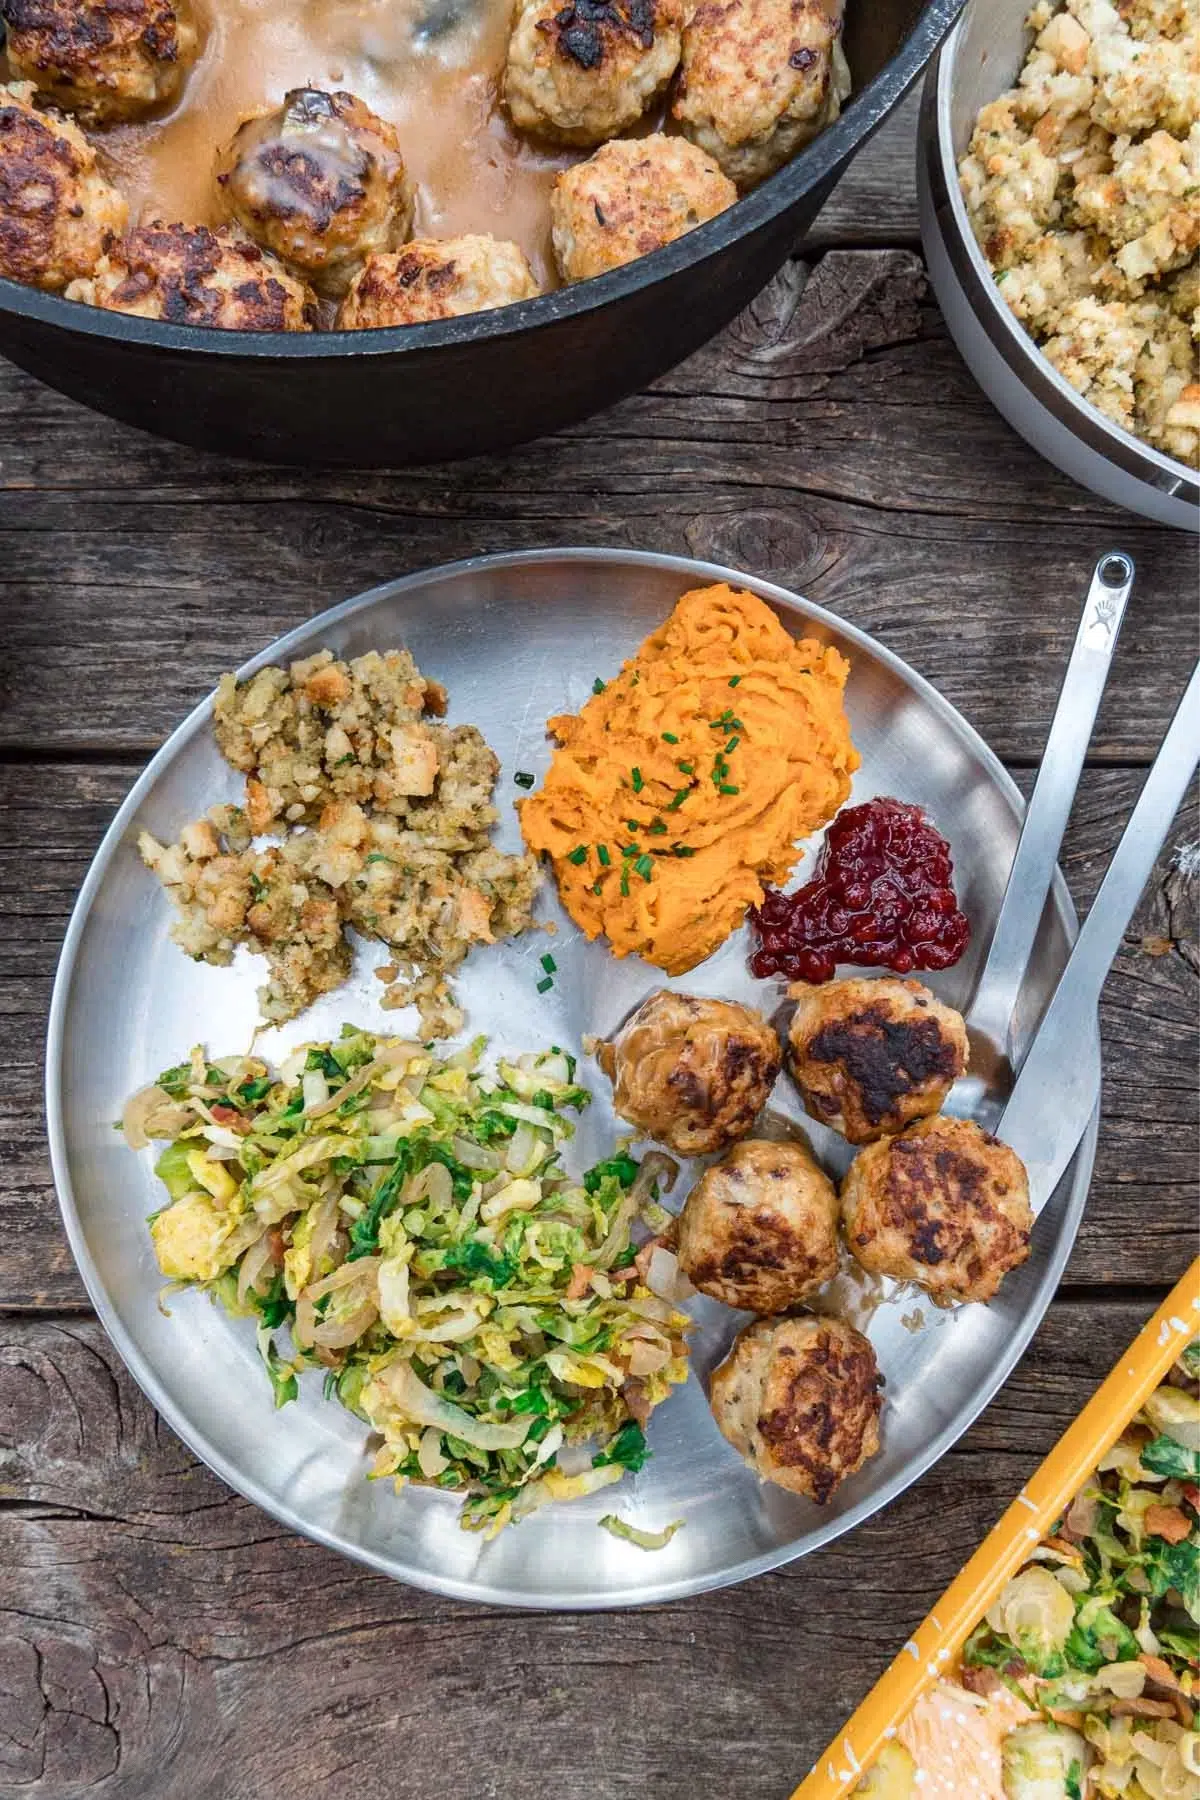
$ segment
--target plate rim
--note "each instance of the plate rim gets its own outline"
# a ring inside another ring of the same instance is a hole
[[[734,1585],[791,1564],[836,1540],[889,1506],[937,1463],[970,1428],[1010,1376],[1045,1316],[1075,1242],[1090,1190],[1099,1130],[1102,1069],[1098,1055],[1096,1097],[1090,1120],[1071,1164],[1071,1188],[1055,1245],[1026,1312],[978,1391],[923,1451],[877,1492],[805,1534],[803,1540],[771,1549],[723,1570],[584,1595],[549,1592],[536,1600],[514,1589],[443,1576],[349,1541],[337,1532],[307,1521],[240,1470],[177,1408],[123,1324],[91,1257],[72,1184],[63,1109],[65,1023],[81,942],[98,891],[144,800],[161,775],[211,718],[215,690],[204,697],[166,738],[131,787],[101,839],[72,908],[58,960],[51,997],[45,1056],[45,1101],[51,1168],[57,1203],[72,1255],[98,1319],[145,1397],[192,1453],[221,1481],[289,1529],[385,1576],[445,1598],[524,1611],[608,1611],[675,1601]],[[599,546],[562,546],[484,554],[433,565],[375,585],[305,620],[244,663],[236,672],[240,681],[303,646],[314,636],[385,600],[396,601],[434,581],[459,578],[490,569],[514,569],[559,561],[641,567],[678,574],[690,584],[723,582],[748,589],[778,608],[826,627],[878,658],[966,741],[1022,821],[1026,803],[1015,781],[982,736],[930,681],[877,639],[840,615],[764,577],[712,562],[659,552]],[[1051,892],[1071,945],[1078,933],[1078,918],[1065,878],[1056,863]],[[1098,1011],[1093,1028],[1098,1052],[1101,1048]]]

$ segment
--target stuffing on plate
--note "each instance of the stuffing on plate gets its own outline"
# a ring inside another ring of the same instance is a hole
[[[958,173],[971,224],[1004,299],[1058,372],[1097,410],[1156,449],[1194,466],[1200,459],[1200,313],[1197,309],[1197,253],[1200,246],[1200,9],[1197,0],[1068,0],[1064,7],[1040,0],[1027,19],[1035,38],[1016,86],[982,109]]]
[[[193,959],[228,966],[239,944],[267,958],[270,979],[258,993],[265,1020],[283,1022],[347,979],[352,959],[345,927],[387,945],[393,958],[376,971],[385,985],[384,1007],[417,1004],[425,1037],[451,1036],[463,1022],[445,979],[474,945],[512,936],[529,927],[537,877],[534,858],[504,853],[489,841],[497,815],[491,796],[500,764],[476,727],[429,722],[446,708],[445,690],[422,676],[408,652],[395,650],[341,662],[325,651],[284,668],[266,667],[242,684],[225,675],[215,698],[215,736],[225,759],[246,775],[245,805],[217,805],[167,847],[143,831],[138,848],[181,914],[171,935]]]

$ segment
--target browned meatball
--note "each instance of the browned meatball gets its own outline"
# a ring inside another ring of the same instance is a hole
[[[679,1218],[677,1243],[679,1264],[696,1289],[728,1305],[765,1314],[782,1312],[800,1303],[838,1272],[838,1200],[834,1187],[804,1147],[798,1144],[748,1140],[736,1145],[722,1161],[708,1169],[690,1193]]]
[[[158,223],[136,229],[109,247],[90,279],[73,282],[67,297],[110,310],[176,323],[233,330],[308,331],[315,325],[315,301],[306,286],[275,259],[231,226],[217,229]]]
[[[775,171],[836,116],[849,89],[849,74],[839,45],[843,0],[701,0],[691,11],[683,36],[681,71],[672,112],[687,136],[709,153],[740,188],[749,186]]]
[[[710,1402],[719,1430],[761,1478],[822,1504],[878,1450],[881,1376],[871,1343],[854,1328],[836,1319],[802,1315],[758,1320],[738,1335],[729,1356],[712,1376]]]
[[[138,117],[174,98],[197,51],[198,39],[189,0],[0,0],[0,11],[7,26],[7,60],[14,77],[31,81],[43,95],[92,123],[106,124]]]
[[[663,989],[646,999],[613,1037],[597,1048],[597,1060],[613,1084],[615,1111],[641,1131],[683,1155],[695,1156],[718,1151],[749,1133],[778,1076],[782,1060],[778,1038],[768,1022],[754,1010],[735,1003],[680,994]]]
[[[988,1300],[995,1294],[1004,1275],[1027,1259],[1033,1220],[1024,1165],[1012,1150],[971,1122],[939,1115],[912,1125],[900,1136],[883,1140],[863,1148],[844,1179],[841,1198],[843,1223],[848,1248],[867,1271],[920,1284],[938,1305]]]
[[[737,192],[712,159],[684,138],[657,133],[645,137],[608,142],[585,161],[563,170],[555,180],[550,200],[554,254],[563,279],[570,282],[595,277],[666,245],[736,202]]]
[[[28,84],[0,88],[0,276],[54,292],[94,269],[108,234],[123,231],[129,210],[123,197],[99,172],[95,150],[73,122],[35,107]]]
[[[522,250],[516,244],[479,233],[456,238],[412,241],[397,252],[372,257],[353,282],[336,319],[338,329],[359,330],[419,324],[497,308],[536,296],[540,290]]]
[[[669,82],[679,62],[683,13],[682,0],[565,0],[518,0],[503,81],[503,99],[517,128],[563,143],[587,146],[600,144],[635,125]]]
[[[787,1063],[808,1113],[858,1145],[898,1131],[914,1119],[938,1112],[954,1081],[967,1070],[968,1040],[962,1017],[917,981],[885,978],[832,981],[815,987],[800,983],[791,991],[798,1002],[788,1033]]]
[[[369,255],[393,250],[409,235],[414,206],[395,128],[352,94],[299,88],[287,94],[280,110],[244,122],[217,161],[217,181],[226,210],[256,241],[307,276],[324,293],[341,294]]]

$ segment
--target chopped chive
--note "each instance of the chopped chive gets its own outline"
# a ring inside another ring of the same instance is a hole
[[[740,739],[737,735],[733,735],[726,743],[724,747],[724,754],[732,753],[737,748],[740,743]]]
[[[636,856],[639,852],[638,846],[634,844],[619,846],[623,857],[627,858]]]
[[[650,856],[642,853],[632,864],[634,871],[648,881],[651,877],[653,865]]]
[[[678,761],[676,766],[680,771],[689,774],[694,774],[694,763],[687,761]]]
[[[667,805],[664,810],[668,812],[678,810],[688,795],[691,790],[688,788],[683,788],[676,791],[672,799]]]
[[[552,974],[556,972],[557,966],[554,957],[549,954],[545,954],[540,958],[541,966],[547,974]]]
[[[655,835],[665,834],[668,828],[663,820],[657,819],[649,825],[648,830],[650,834]]]
[[[620,879],[620,891],[623,896],[628,896],[630,891],[629,878],[629,868],[627,863],[622,869]]]
[[[679,739],[676,734],[669,732],[662,732],[662,740],[673,745],[678,744]]]
[[[594,695],[602,694],[606,689],[606,684],[600,677],[594,679],[592,686],[592,691]]]
[[[525,789],[531,789],[535,782],[535,774],[525,771],[516,771],[513,778],[515,784]]]
[[[610,853],[606,844],[597,844],[597,855],[599,863],[604,867],[609,867],[611,860]]]
[[[537,993],[542,994],[550,990],[554,985],[551,977],[547,975],[537,983]]]
[[[634,793],[640,793],[645,784],[639,767],[634,766],[631,771],[631,782]]]
[[[600,896],[602,892],[602,882],[598,879],[592,886],[592,891],[595,896]]]
[[[738,795],[740,791],[739,787],[735,785],[721,784],[719,788],[719,792],[724,795]]]
[[[574,865],[579,866],[585,862],[587,855],[587,846],[583,844],[578,845],[567,854],[567,860]]]
[[[672,847],[673,853],[676,857],[683,858],[694,856],[696,852],[694,848],[681,845],[676,845]]]
[[[380,862],[387,863],[391,860],[386,854],[379,852],[373,852],[366,857],[367,865]]]
[[[730,678],[728,682],[729,687],[736,688],[742,678],[741,675],[736,675]]]
[[[638,832],[641,828],[639,821],[631,819],[625,819],[626,827],[632,832]]]

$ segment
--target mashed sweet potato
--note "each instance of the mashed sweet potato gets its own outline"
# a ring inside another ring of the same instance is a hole
[[[827,823],[847,798],[858,760],[842,705],[849,665],[837,651],[810,639],[793,640],[770,609],[753,594],[721,585],[685,593],[665,623],[577,715],[554,716],[547,727],[559,744],[542,788],[521,804],[522,827],[529,850],[549,856],[565,908],[589,940],[606,933],[616,956],[634,952],[671,974],[682,974],[712,954],[762,896],[764,884],[785,882],[800,854],[798,841]]]

